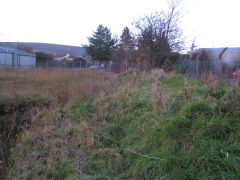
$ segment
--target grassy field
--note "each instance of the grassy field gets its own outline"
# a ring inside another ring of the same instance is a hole
[[[111,179],[240,179],[240,94],[238,88],[230,88],[215,80],[209,75],[204,77],[202,81],[195,80],[183,75],[174,73],[167,74],[164,79],[159,71],[148,73],[133,71],[124,72],[119,75],[100,71],[45,70],[9,70],[0,71],[1,115],[0,121],[5,122],[5,129],[1,124],[1,128],[5,130],[5,134],[1,134],[1,142],[5,143],[5,157],[0,159],[5,162],[4,169],[7,174],[7,179],[96,179],[100,180]],[[4,121],[2,117],[7,117],[9,122]]]

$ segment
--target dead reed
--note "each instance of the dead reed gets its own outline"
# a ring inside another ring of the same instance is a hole
[[[155,94],[156,102],[156,106],[157,108],[160,112],[161,114],[162,110],[163,101],[162,88],[162,80],[166,74],[165,73],[162,69],[156,69],[152,70],[152,73],[154,77],[153,92]]]
[[[104,91],[109,92],[112,88],[112,83],[114,82],[116,75],[112,73],[108,72],[100,71],[76,70],[70,69],[0,69],[0,94],[3,96],[13,96],[17,94],[24,95],[30,95],[37,94],[51,99],[52,103],[59,104],[73,101],[80,97],[84,97],[91,98],[95,97],[100,91]]]

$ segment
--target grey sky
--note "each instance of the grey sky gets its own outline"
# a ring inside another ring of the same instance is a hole
[[[125,26],[131,27],[132,21],[146,14],[156,11],[160,11],[167,8],[166,0],[77,0],[1,0],[0,23],[0,41],[7,41],[41,42],[62,44],[75,45],[79,45],[87,43],[87,37],[91,36],[93,31],[97,28],[98,24],[102,24],[110,28],[113,34],[120,35],[122,30]],[[185,0],[184,17],[181,25],[183,29],[186,40],[188,46],[195,36],[196,38],[196,44],[200,47],[220,47],[227,46],[232,47],[236,46],[240,47],[240,25],[238,21],[240,14],[239,8],[240,4],[240,0]]]

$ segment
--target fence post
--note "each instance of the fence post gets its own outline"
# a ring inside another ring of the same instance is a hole
[[[222,76],[222,63],[223,65],[222,58],[223,54],[225,53],[228,48],[226,46],[221,52],[218,57],[218,63],[217,72],[218,76]]]
[[[199,75],[199,59],[201,55],[201,54],[200,52],[196,58],[196,74],[198,78]]]

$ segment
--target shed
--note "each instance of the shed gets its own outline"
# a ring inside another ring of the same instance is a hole
[[[36,58],[34,54],[27,53],[23,51],[11,48],[4,46],[1,45],[0,48],[0,67],[10,66],[21,67],[35,67],[36,63]]]

